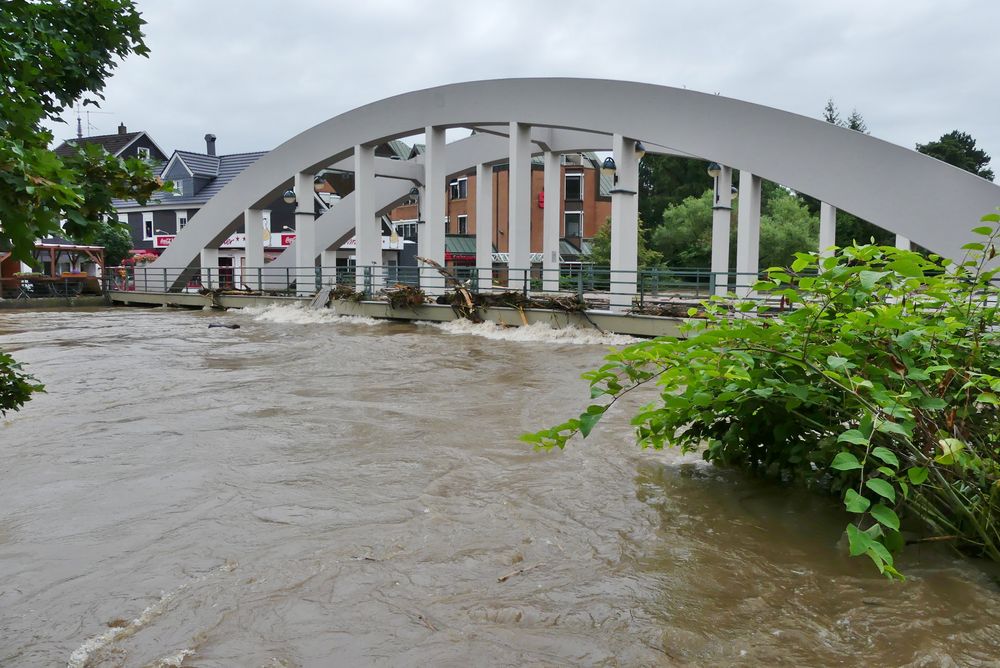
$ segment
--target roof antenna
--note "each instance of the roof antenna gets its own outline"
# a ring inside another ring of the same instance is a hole
[[[79,101],[76,105],[77,119],[77,138],[80,139],[82,138],[82,126],[81,107]]]

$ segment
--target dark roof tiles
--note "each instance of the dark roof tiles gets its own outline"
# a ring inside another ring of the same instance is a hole
[[[144,132],[130,132],[123,134],[115,134],[94,136],[67,140],[54,149],[54,153],[62,157],[66,157],[75,153],[76,146],[84,144],[96,144],[102,146],[106,151],[112,155],[116,155],[140,135]]]
[[[214,160],[218,162],[217,174],[197,193],[184,192],[181,196],[168,193],[159,193],[154,196],[155,202],[151,200],[148,204],[155,205],[169,205],[181,208],[186,205],[201,206],[210,199],[250,165],[267,153],[257,152],[215,156],[185,152],[184,163],[191,165],[186,161],[190,155]],[[139,206],[136,202],[129,200],[114,200],[114,206],[119,209]]]
[[[215,156],[185,151],[178,150],[174,153],[186,165],[194,177],[213,178],[219,175],[221,162],[222,158],[227,156]]]

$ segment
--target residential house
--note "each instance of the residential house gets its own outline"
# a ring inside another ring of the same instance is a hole
[[[55,153],[62,157],[72,155],[77,147],[87,145],[99,145],[110,155],[123,158],[138,157],[148,161],[153,165],[155,173],[167,159],[167,155],[152,139],[145,131],[129,132],[124,124],[119,124],[116,134],[82,137],[67,140],[54,149]]]

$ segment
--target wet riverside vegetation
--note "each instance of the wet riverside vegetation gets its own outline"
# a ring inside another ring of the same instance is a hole
[[[613,403],[634,388],[654,381],[659,387],[659,400],[641,409],[632,421],[641,446],[702,453],[707,461],[840,496],[851,519],[846,529],[851,556],[866,555],[887,578],[902,578],[893,559],[909,541],[943,540],[964,554],[1000,561],[1000,344],[996,251],[1000,215],[990,214],[974,232],[981,239],[965,245],[966,257],[960,262],[884,246],[852,245],[829,257],[800,253],[790,268],[772,268],[753,289],[768,300],[739,302],[732,313],[729,302],[713,297],[685,324],[685,338],[659,338],[609,353],[606,364],[585,374],[594,402],[577,419],[521,437],[541,449],[562,448],[576,433],[586,437]],[[777,314],[769,303],[781,300],[793,308]]]

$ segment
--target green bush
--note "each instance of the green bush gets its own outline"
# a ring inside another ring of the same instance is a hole
[[[31,394],[35,392],[44,392],[44,387],[32,376],[22,372],[22,366],[9,355],[0,351],[0,417],[4,416],[9,411],[19,410],[24,404],[31,399]]]
[[[733,314],[727,302],[716,298],[704,305],[705,317],[688,321],[684,338],[648,340],[611,353],[602,367],[583,375],[591,384],[592,397],[611,399],[558,426],[522,437],[542,448],[563,447],[576,432],[586,436],[613,402],[636,387],[654,381],[661,387],[658,402],[642,409],[632,420],[642,447],[674,446],[684,451],[700,451],[709,462],[737,467],[784,482],[801,484],[840,495],[852,520],[846,529],[852,556],[866,555],[888,577],[902,577],[894,567],[894,556],[904,545],[900,524],[949,542],[964,553],[1000,561],[1000,411],[1000,326],[996,321],[1000,291],[994,284],[998,214],[983,217],[989,225],[973,230],[984,239],[966,245],[967,257],[962,263],[883,246],[852,246],[826,258],[800,253],[790,269],[771,268],[754,289],[768,300],[739,302]]]

